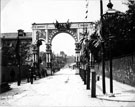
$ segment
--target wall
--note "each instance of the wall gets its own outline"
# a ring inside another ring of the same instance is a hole
[[[113,71],[113,79],[123,83],[128,84],[132,86],[135,86],[135,55],[131,56],[123,57],[121,58],[113,59],[113,69],[112,67]],[[109,61],[107,61],[105,62],[106,66],[105,69],[106,75],[108,78],[110,74],[109,69]],[[99,74],[103,73],[101,72],[102,70],[102,65],[100,63],[99,72],[100,70]]]
[[[12,68],[15,72],[15,80],[17,80],[18,73],[19,71],[18,67],[14,66],[3,66],[2,69],[2,82],[11,82],[11,75],[10,75]],[[24,66],[21,66],[21,77],[22,79],[27,77],[28,71],[28,67]]]

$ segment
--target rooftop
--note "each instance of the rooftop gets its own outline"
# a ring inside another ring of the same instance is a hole
[[[10,38],[8,39],[13,38],[17,38],[18,34],[19,33],[13,32],[11,33],[1,33],[1,38]],[[26,35],[22,37],[24,38],[31,38],[32,36],[32,32],[25,32],[26,34]]]

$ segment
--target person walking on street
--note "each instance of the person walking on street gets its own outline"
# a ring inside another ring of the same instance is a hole
[[[12,69],[10,73],[11,81],[12,82],[16,81],[15,80],[15,72],[13,68]]]
[[[31,66],[29,70],[30,70],[30,81],[32,85],[33,83],[33,66]]]

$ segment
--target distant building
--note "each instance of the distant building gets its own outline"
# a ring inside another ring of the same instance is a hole
[[[18,67],[18,60],[16,56],[17,56],[16,54],[18,51],[16,51],[17,46],[19,46],[19,55],[21,56],[21,69],[22,73],[21,78],[25,78],[27,74],[28,70],[27,69],[27,65],[31,64],[33,59],[33,54],[32,47],[31,42],[32,44],[32,32],[25,32],[23,36],[19,36],[19,44],[21,45],[17,45],[17,41],[18,33],[16,32],[12,33],[1,33],[0,36],[0,44],[1,48],[0,46],[1,60],[1,73],[0,71],[2,79],[0,82],[1,85],[1,82],[9,82],[10,80],[10,73],[12,70],[13,69],[15,73],[15,78],[17,81]]]
[[[63,56],[61,57],[66,58],[67,55],[63,52],[65,51],[60,51],[60,56]]]
[[[2,39],[13,40],[17,39],[18,33],[16,32],[12,33],[1,33],[0,39],[1,38]],[[19,38],[24,40],[25,38],[27,40],[28,39],[32,40],[32,32],[26,32],[25,31],[24,36],[23,36]]]

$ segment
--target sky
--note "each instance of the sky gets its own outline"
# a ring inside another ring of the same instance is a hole
[[[66,54],[70,55],[74,55],[75,53],[75,39],[74,41],[73,36],[72,38],[69,34],[65,33],[60,33],[62,34],[57,34],[59,35],[55,36],[52,42],[52,51],[55,51],[53,52],[57,54],[58,52],[60,55],[60,51],[64,51]],[[63,47],[64,46],[64,48],[60,48]],[[66,41],[65,39],[66,37]]]
[[[26,32],[32,32],[31,26],[32,28],[32,23],[52,23],[56,21],[57,20],[60,22],[65,22],[69,19],[70,22],[82,22],[87,20],[85,20],[86,12],[86,0],[1,0],[1,33],[12,32],[17,32],[18,29],[22,29]],[[96,21],[100,19],[100,0],[89,0],[88,12],[88,16],[87,21]],[[72,37],[69,39],[70,35],[60,34],[65,36],[59,36],[59,38],[57,38],[57,36],[54,38],[55,42],[53,42],[53,43],[55,47],[59,44],[60,45],[56,48],[52,48],[55,49],[57,49],[53,51],[56,51],[61,49],[65,49],[64,45],[62,45],[60,37],[65,37],[61,40],[64,41],[68,41],[69,47],[73,38]],[[126,6],[122,4],[123,1],[127,1],[125,0],[112,0],[114,10],[115,9],[123,12],[128,9],[127,8]],[[104,12],[108,9],[107,8],[106,6],[109,0],[103,0],[103,10]],[[73,54],[75,53],[74,48],[74,46],[71,47],[74,49],[70,49],[74,51],[73,52],[69,52],[69,54]],[[44,50],[46,49],[42,49],[40,50]],[[46,47],[44,46],[43,46],[44,48]]]

